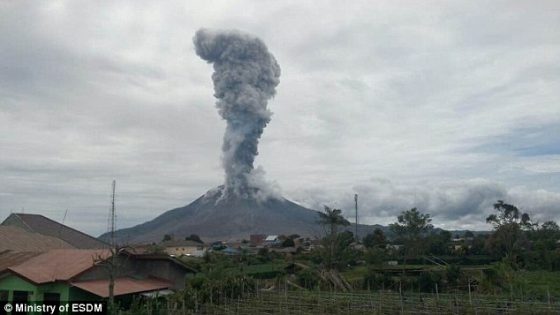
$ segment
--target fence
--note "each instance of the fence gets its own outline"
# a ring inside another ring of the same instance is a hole
[[[369,292],[362,291],[358,292],[292,291],[285,289],[272,292],[266,292],[260,291],[235,298],[223,296],[221,300],[211,304],[197,305],[195,310],[187,310],[179,304],[171,305],[156,311],[152,309],[143,313],[152,315],[161,314],[183,315],[190,314],[225,314],[229,315],[278,314],[310,315],[315,314],[452,314],[462,315],[475,314],[560,314],[560,303],[551,301],[530,301],[514,300],[500,296],[463,294],[409,293],[389,292],[385,291]]]

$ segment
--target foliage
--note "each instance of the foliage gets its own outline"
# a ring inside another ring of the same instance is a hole
[[[522,213],[516,206],[505,203],[500,199],[494,204],[494,208],[498,213],[492,214],[486,218],[486,222],[492,224],[494,228],[494,232],[487,241],[486,245],[488,250],[500,258],[504,258],[507,262],[513,266],[517,266],[519,262],[518,257],[521,251],[527,248],[528,244],[524,230],[529,230],[535,227],[527,213]]]
[[[197,234],[192,234],[189,236],[185,237],[185,240],[189,240],[197,242],[202,244],[203,242]]]
[[[396,234],[399,239],[403,241],[405,247],[406,255],[421,254],[425,248],[423,240],[423,236],[432,230],[431,219],[429,214],[424,214],[418,211],[416,207],[411,209],[412,210],[404,211],[397,217],[397,222],[390,224],[391,230]]]
[[[449,245],[451,241],[451,233],[448,231],[442,230],[438,233],[433,233],[428,236],[426,241],[429,253],[433,255],[446,255],[450,254]]]
[[[377,270],[372,269],[368,269],[368,271],[363,278],[362,289],[377,290],[383,289],[387,289],[394,285],[393,280],[390,274],[385,272],[381,272]]]
[[[298,284],[302,287],[303,287],[307,289],[315,289],[319,284],[321,280],[317,270],[311,268],[307,268],[300,271],[296,274]]]
[[[325,205],[325,209],[324,213],[319,212],[319,223],[327,227],[328,227],[329,231],[324,243],[325,253],[324,261],[325,265],[328,269],[332,269],[340,266],[340,262],[337,256],[337,249],[340,250],[340,242],[337,241],[338,233],[338,226],[346,226],[350,225],[349,221],[344,218],[340,209],[332,209]]]
[[[435,290],[436,284],[440,289],[438,290],[441,290],[443,277],[441,273],[436,271],[425,271],[420,274],[417,281],[418,283],[418,287],[421,292],[434,292]]]
[[[505,203],[501,200],[498,200],[493,206],[498,213],[489,215],[486,219],[486,222],[492,224],[495,230],[503,226],[515,224],[523,228],[528,229],[532,227],[533,225],[529,216],[527,213],[522,213],[516,206],[509,204]]]
[[[366,248],[375,248],[373,247],[381,248],[385,248],[387,240],[382,230],[378,228],[376,228],[373,232],[366,235],[363,239],[363,243]]]
[[[342,210],[338,209],[332,209],[328,206],[324,206],[324,213],[320,212],[318,213],[320,218],[319,223],[325,226],[329,227],[329,235],[338,235],[337,230],[338,226],[346,226],[350,225],[349,221],[345,219],[342,215]]]
[[[281,246],[285,248],[286,247],[295,247],[295,243],[293,239],[289,238],[287,238],[282,242]]]
[[[378,266],[382,265],[388,256],[386,250],[376,247],[374,247],[367,250],[365,255],[365,259],[368,265]]]
[[[452,286],[456,286],[458,284],[462,274],[461,268],[457,265],[447,265],[445,271],[445,277],[448,285]]]

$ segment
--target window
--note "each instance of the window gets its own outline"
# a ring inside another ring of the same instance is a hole
[[[27,304],[27,303],[29,299],[29,292],[25,291],[14,291],[13,294],[13,303],[15,307],[15,304]],[[15,315],[19,315],[26,314],[26,312],[15,312],[15,311],[11,313]]]
[[[5,311],[3,306],[8,302],[9,295],[9,291],[5,290],[0,290],[0,315],[4,315],[8,313]]]
[[[59,314],[59,312],[58,308],[60,304],[60,294],[58,293],[44,293],[43,298],[43,304],[48,305],[52,305],[56,306],[56,310],[54,314]],[[52,314],[49,312],[43,312],[44,315],[48,314]]]

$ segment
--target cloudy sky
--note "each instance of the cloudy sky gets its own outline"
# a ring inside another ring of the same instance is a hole
[[[539,221],[560,219],[560,9],[559,1],[435,1],[294,1],[211,1],[152,2],[136,1],[0,1],[0,219],[13,212],[40,213],[61,222],[67,209],[65,223],[95,235],[106,232],[112,180],[117,179],[117,227],[127,227],[149,220],[169,209],[185,205],[224,181],[219,154],[225,124],[215,110],[211,78],[212,68],[195,55],[191,39],[198,28],[238,29],[261,37],[283,68],[277,95],[269,104],[274,115],[262,138],[256,164],[262,166],[269,181],[275,182],[287,198],[319,210],[325,203],[352,213],[353,193],[359,193],[362,223],[392,223],[398,213],[414,207],[431,214],[435,225],[446,228],[489,229],[484,220],[497,198],[516,204]]]

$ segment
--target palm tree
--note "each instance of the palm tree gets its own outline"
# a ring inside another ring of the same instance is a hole
[[[324,206],[325,210],[324,213],[319,211],[319,223],[325,226],[328,226],[330,231],[328,236],[329,242],[329,247],[328,254],[329,252],[327,267],[333,267],[334,263],[335,250],[338,232],[338,226],[347,226],[351,223],[341,215],[342,210],[338,209],[332,209],[328,206]]]

